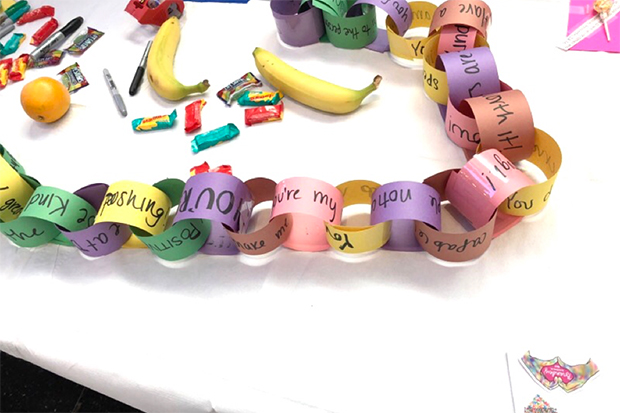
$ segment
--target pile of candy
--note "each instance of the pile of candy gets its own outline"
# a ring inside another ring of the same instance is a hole
[[[59,23],[55,17],[55,8],[47,4],[31,11],[30,6],[26,0],[21,0],[16,3],[0,14],[0,40],[18,27],[30,23],[49,18],[32,36],[29,44],[37,47],[29,53],[23,53],[17,58],[5,57],[15,53],[26,40],[26,35],[22,33],[13,33],[10,39],[3,46],[0,42],[0,89],[6,88],[8,82],[19,82],[25,79],[26,70],[30,68],[38,68],[59,65],[66,53],[75,56],[80,56],[105,34],[90,27],[84,32],[75,37],[69,46],[64,49],[58,49],[71,34],[80,27],[83,21],[81,17],[75,18],[58,31]],[[76,63],[61,71],[58,75],[68,89],[72,93],[84,87],[89,84]]]

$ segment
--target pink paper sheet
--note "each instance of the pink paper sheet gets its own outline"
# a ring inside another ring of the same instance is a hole
[[[592,34],[575,45],[571,50],[588,51],[603,51],[620,53],[620,13],[607,21],[611,39],[610,43],[607,41],[603,25]],[[571,0],[569,8],[569,17],[567,34],[570,34],[582,24],[596,14],[593,8],[593,1],[589,0]]]

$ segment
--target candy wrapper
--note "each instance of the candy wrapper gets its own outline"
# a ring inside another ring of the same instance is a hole
[[[240,131],[234,124],[230,123],[224,126],[206,133],[195,136],[191,143],[192,151],[196,153],[237,137]]]
[[[282,93],[278,91],[274,92],[254,91],[246,91],[238,98],[237,103],[241,106],[257,106],[274,105],[278,104],[283,97]]]
[[[50,36],[59,27],[59,23],[55,18],[51,18],[51,19],[41,26],[32,36],[30,43],[31,45],[38,46]]]
[[[78,63],[74,63],[74,64],[66,68],[57,74],[60,76],[60,81],[68,88],[69,93],[73,93],[84,87],[88,86],[89,84],[82,72]]]
[[[10,72],[9,73],[9,78],[12,82],[16,82],[24,80],[25,76],[25,72],[27,69],[30,58],[30,54],[21,54],[17,59],[13,60]]]
[[[9,74],[11,70],[12,64],[12,60],[13,59],[9,58],[8,59],[0,60],[0,90],[5,88],[8,82],[9,78]]]
[[[206,105],[206,101],[204,99],[200,99],[190,104],[185,107],[185,132],[190,133],[200,129],[201,125],[201,112],[202,108]]]
[[[264,106],[253,108],[245,109],[245,125],[250,126],[259,123],[275,121],[281,120],[283,117],[283,113],[284,107],[282,102],[278,103],[280,104],[274,105]]]
[[[132,121],[132,126],[133,130],[138,131],[147,131],[165,129],[172,128],[176,119],[177,115],[176,109],[169,115],[163,115],[159,116],[142,118],[136,119]]]
[[[64,50],[54,50],[35,62],[31,61],[30,66],[34,68],[39,68],[58,65],[62,60],[65,54]]]
[[[16,52],[25,39],[25,34],[18,33],[14,33],[6,44],[2,47],[0,51],[0,55],[5,56],[9,55]]]
[[[253,87],[258,87],[262,86],[261,81],[256,78],[252,73],[248,72],[245,75],[229,84],[229,85],[217,92],[217,96],[225,103],[230,106],[235,99],[242,93],[246,90]]]
[[[88,27],[87,32],[83,34],[78,35],[74,40],[72,45],[65,50],[70,54],[75,55],[81,55],[89,48],[99,39],[104,35],[104,33],[95,29]]]
[[[48,5],[44,5],[36,9],[28,11],[19,18],[15,24],[20,25],[48,17],[53,17],[55,13],[54,7]]]
[[[206,161],[202,164],[194,167],[190,169],[190,176],[193,176],[197,174],[209,172],[226,173],[224,174],[232,175],[232,169],[230,165],[221,165],[212,169]]]

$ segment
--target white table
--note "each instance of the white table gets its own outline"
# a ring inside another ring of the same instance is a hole
[[[146,250],[123,250],[97,260],[86,260],[74,249],[52,245],[22,250],[0,238],[0,349],[145,411],[215,411],[219,413],[332,412],[336,413],[513,411],[505,358],[506,351],[559,355],[572,365],[593,358],[601,369],[601,378],[587,385],[607,391],[606,396],[592,401],[592,412],[615,406],[619,364],[617,333],[617,219],[614,212],[616,193],[616,157],[620,150],[617,129],[618,55],[561,51],[555,47],[566,31],[567,1],[488,1],[495,16],[489,40],[502,80],[523,91],[533,111],[535,125],[557,139],[565,159],[547,209],[496,239],[484,257],[462,267],[441,264],[422,253],[378,252],[352,261],[334,252],[302,253],[282,248],[267,258],[198,256],[172,265],[156,259]],[[206,160],[212,165],[229,164],[241,180],[263,175],[277,181],[294,176],[308,176],[336,184],[352,179],[370,179],[380,183],[402,180],[420,181],[433,173],[464,165],[460,150],[445,137],[435,104],[423,95],[421,71],[398,67],[388,56],[365,50],[345,51],[324,43],[294,50],[279,43],[267,2],[252,1],[248,5],[187,3],[175,66],[178,77],[188,83],[207,77],[212,84],[203,113],[204,131],[232,121],[243,126],[241,108],[225,108],[214,93],[239,75],[255,69],[251,52],[256,45],[266,48],[301,69],[351,87],[365,85],[378,72],[385,78],[379,90],[354,115],[331,117],[287,100],[284,121],[245,129],[236,140],[194,156],[180,125],[169,131],[138,135],[130,130],[130,119],[167,113],[188,103],[164,103],[146,83],[135,98],[126,93],[147,40],[154,36],[155,28],[141,26],[124,11],[125,1],[78,2],[54,1],[61,24],[80,14],[86,25],[104,31],[106,35],[79,59],[65,58],[61,67],[27,71],[27,79],[53,74],[77,60],[91,85],[74,95],[69,114],[55,125],[39,125],[28,119],[19,106],[20,84],[1,90],[2,143],[41,183],[72,191],[94,182],[111,183],[125,179],[151,183],[170,176],[187,180],[189,168]],[[103,81],[102,68],[108,67],[125,98],[130,116],[121,119]],[[39,25],[24,26],[30,35]]]

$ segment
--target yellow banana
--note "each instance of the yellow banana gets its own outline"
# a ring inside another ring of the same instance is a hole
[[[162,97],[169,100],[180,100],[189,95],[195,93],[203,93],[209,88],[209,82],[205,80],[195,85],[187,86],[179,82],[174,75],[173,65],[175,56],[180,39],[180,23],[177,17],[171,17],[162,24],[154,40],[150,50],[147,62],[147,77],[154,90]]]
[[[317,78],[293,68],[271,53],[257,46],[253,52],[256,66],[263,77],[273,86],[278,89],[285,95],[301,103],[319,110],[331,113],[340,114],[348,113],[357,109],[365,97],[377,89],[382,79],[378,74],[370,85],[360,90],[354,90],[336,85]]]

